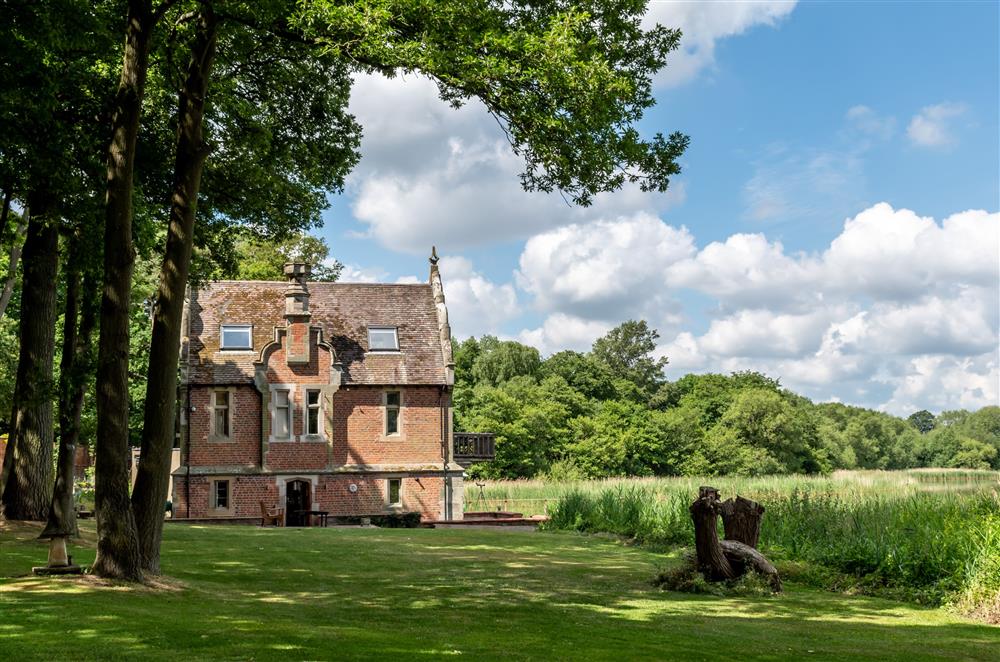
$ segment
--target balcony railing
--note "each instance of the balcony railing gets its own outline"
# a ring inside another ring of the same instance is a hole
[[[495,456],[495,435],[491,433],[454,432],[453,437],[453,454],[455,462],[462,465],[492,460]]]

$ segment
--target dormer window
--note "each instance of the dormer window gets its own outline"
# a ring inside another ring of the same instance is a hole
[[[369,327],[369,351],[399,351],[397,331],[396,327]]]
[[[232,350],[252,350],[252,325],[222,325],[221,330],[221,349]]]

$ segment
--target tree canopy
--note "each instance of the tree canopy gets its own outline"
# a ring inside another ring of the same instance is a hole
[[[559,478],[616,476],[823,473],[839,469],[898,469],[926,466],[1000,469],[1000,407],[988,407],[975,412],[945,412],[928,420],[929,431],[922,434],[910,421],[876,411],[834,403],[816,404],[782,387],[776,379],[751,371],[723,374],[689,374],[668,382],[662,372],[666,359],[652,359],[656,333],[644,321],[627,321],[595,342],[591,353],[564,351],[516,370],[510,357],[536,357],[538,351],[523,344],[487,337],[456,342],[456,429],[497,434],[496,460],[472,466],[471,474],[501,479],[544,475]]]

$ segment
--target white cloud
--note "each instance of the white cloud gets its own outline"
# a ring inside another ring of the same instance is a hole
[[[669,279],[672,285],[700,291],[713,297],[729,309],[743,307],[768,307],[776,309],[799,307],[805,304],[814,304],[822,300],[822,293],[808,286],[816,280],[820,266],[816,259],[803,256],[787,256],[781,242],[769,242],[763,234],[733,234],[723,242],[713,242],[689,259],[677,262],[668,268]]]
[[[907,363],[903,377],[895,382],[892,396],[881,408],[903,416],[922,409],[930,409],[936,411],[961,408],[973,410],[984,406],[1000,404],[1000,393],[997,388],[1000,383],[997,356],[994,352],[972,357],[923,356],[914,358]]]
[[[388,79],[378,75],[357,75],[353,88],[350,108],[364,128],[362,160],[349,179],[348,188],[353,197],[352,213],[366,228],[360,235],[373,238],[390,250],[421,254],[430,243],[445,244],[452,251],[496,241],[521,240],[550,228],[640,212],[656,214],[683,201],[685,192],[678,181],[667,194],[645,193],[632,184],[611,195],[597,196],[591,208],[570,208],[560,196],[523,192],[519,178],[524,162],[511,151],[501,130],[479,102],[473,101],[456,110],[439,99],[436,84],[418,75]],[[715,43],[759,25],[774,25],[793,10],[795,2],[652,2],[646,24],[657,22],[684,29],[683,49],[669,57],[670,65],[656,82],[671,85],[690,79],[714,61]]]
[[[534,296],[536,307],[542,310],[566,312],[592,319],[624,318],[640,315],[654,315],[666,306],[666,269],[672,264],[693,254],[695,250],[693,238],[686,228],[675,229],[654,216],[640,213],[634,216],[585,224],[574,224],[534,236],[526,244],[520,258],[517,279],[519,286]]]
[[[726,2],[682,1],[652,1],[649,6],[644,23],[647,27],[657,23],[673,28],[681,28],[683,35],[680,48],[668,57],[668,65],[657,77],[656,81],[658,85],[671,86],[690,81],[703,69],[714,64],[715,45],[718,41],[741,34],[758,25],[773,26],[791,13],[797,3],[793,0]]]
[[[857,105],[850,108],[845,115],[849,125],[854,129],[865,135],[884,140],[890,138],[895,131],[896,119],[891,116],[882,116],[870,107],[863,105]]]
[[[362,160],[350,179],[353,215],[367,227],[367,234],[389,249],[420,254],[430,244],[444,245],[452,251],[490,242],[524,238],[550,227],[643,210],[654,214],[683,202],[685,192],[679,181],[665,194],[644,192],[632,184],[613,194],[597,195],[590,208],[569,207],[560,195],[523,192],[518,175],[523,170],[523,159],[514,155],[497,125],[476,101],[456,111],[437,99],[437,88],[431,81],[416,77],[389,80],[376,76],[358,76],[352,95],[351,109],[365,128]]]
[[[967,108],[964,104],[948,102],[925,107],[916,115],[912,119],[907,129],[907,134],[912,142],[917,145],[927,147],[944,147],[952,145],[957,141],[953,131],[952,121],[966,113]]]
[[[567,349],[579,351],[588,351],[595,340],[605,334],[612,328],[612,324],[605,322],[584,319],[562,313],[556,313],[546,318],[542,326],[532,329],[525,329],[518,336],[519,341],[537,348],[544,355]]]
[[[384,282],[389,274],[384,269],[361,267],[357,265],[345,264],[343,269],[339,278],[339,282],[358,283],[367,283]]]
[[[996,402],[996,387],[985,382],[996,378],[1000,282],[1000,213],[964,211],[939,222],[881,202],[846,220],[842,231],[823,252],[791,254],[762,234],[738,234],[696,250],[692,234],[645,214],[559,228],[531,238],[522,253],[516,282],[534,298],[534,308],[547,315],[541,326],[524,330],[519,338],[549,352],[568,347],[583,349],[609,328],[630,317],[644,317],[664,335],[657,352],[670,358],[668,373],[675,378],[689,371],[762,370],[794,389],[824,402],[832,399],[886,408],[898,414],[917,401],[938,409]],[[707,328],[698,333],[683,328],[678,302],[688,291],[715,304]],[[951,390],[929,397],[934,385]]]
[[[464,257],[446,256],[441,259],[440,268],[453,335],[458,338],[485,333],[495,333],[498,326],[519,314],[519,304],[514,287],[510,284],[497,284],[486,278],[474,269],[472,263]]]

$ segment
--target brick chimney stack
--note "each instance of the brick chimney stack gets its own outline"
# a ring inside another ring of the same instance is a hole
[[[285,316],[287,323],[286,361],[289,365],[308,363],[310,359],[309,302],[309,294],[307,282],[311,273],[311,264],[296,262],[289,262],[284,265],[284,273],[288,281],[285,291]]]

